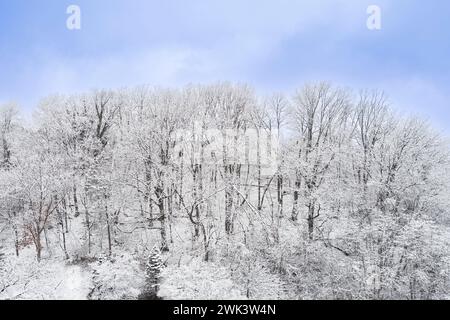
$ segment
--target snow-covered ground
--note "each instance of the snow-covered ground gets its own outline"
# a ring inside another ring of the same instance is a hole
[[[66,266],[64,271],[65,277],[62,282],[59,288],[57,298],[68,300],[85,300],[90,290],[91,283],[90,276],[82,267],[75,265],[73,266]]]
[[[86,268],[80,265],[73,265],[62,262],[60,257],[45,258],[39,263],[36,261],[35,254],[31,247],[21,251],[21,256],[18,258],[10,253],[6,254],[0,270],[0,299],[28,299],[46,300],[50,299],[55,300],[86,300],[92,286],[91,274]]]

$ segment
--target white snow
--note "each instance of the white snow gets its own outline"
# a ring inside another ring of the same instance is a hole
[[[21,252],[21,256],[17,258],[10,253],[6,262],[0,269],[0,292],[0,300],[8,299],[41,300],[86,300],[89,293],[92,283],[90,271],[79,265],[68,265],[61,261],[61,257],[45,258],[39,263],[36,260],[35,254],[32,248],[27,248]]]
[[[63,272],[65,276],[58,288],[57,293],[57,299],[66,300],[86,300],[90,289],[91,282],[90,275],[79,266],[75,265],[76,266],[65,266]]]

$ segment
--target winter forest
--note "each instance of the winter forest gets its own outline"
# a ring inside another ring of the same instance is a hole
[[[327,83],[310,83],[289,94],[258,94],[248,85],[225,83],[169,89],[143,86],[135,88],[93,91],[70,96],[57,95],[44,98],[29,120],[14,103],[0,106],[0,299],[140,299],[144,300],[175,299],[450,299],[450,257],[449,148],[447,140],[422,119],[399,114],[383,92],[369,90],[357,91]]]

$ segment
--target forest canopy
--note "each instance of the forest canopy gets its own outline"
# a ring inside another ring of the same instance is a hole
[[[129,89],[92,91],[84,94],[51,96],[41,102],[30,123],[23,121],[18,108],[11,103],[0,107],[0,298],[33,297],[37,294],[52,297],[51,290],[39,285],[38,279],[58,266],[76,266],[86,283],[82,289],[83,298],[134,299],[153,291],[153,298],[189,298],[218,299],[226,297],[232,299],[450,299],[449,210],[449,150],[447,140],[421,118],[401,116],[391,108],[385,93],[370,90],[355,92],[326,83],[306,84],[291,95],[275,94],[258,97],[250,86],[226,83],[170,89],[143,86]]]

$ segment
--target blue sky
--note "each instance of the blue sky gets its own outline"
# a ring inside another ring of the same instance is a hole
[[[72,93],[97,88],[111,88],[147,84],[170,86],[217,81],[232,81],[249,83],[260,92],[277,91],[290,92],[308,81],[324,80],[356,89],[374,88],[386,91],[396,109],[404,113],[419,114],[431,120],[436,127],[449,133],[450,113],[450,2],[442,0],[429,1],[409,0],[312,0],[308,1],[284,0],[159,0],[0,0],[0,102],[16,101],[27,110],[32,110],[43,97],[53,93]],[[79,5],[82,13],[82,30],[72,32],[66,28],[66,8],[71,4]],[[372,32],[366,28],[367,7],[372,4],[378,5],[382,11],[382,30]]]

